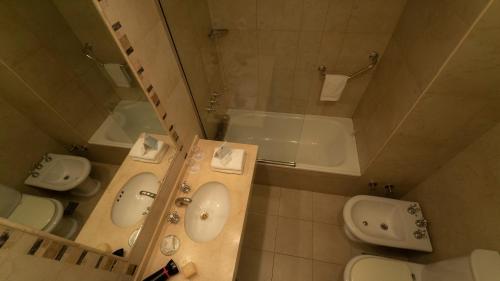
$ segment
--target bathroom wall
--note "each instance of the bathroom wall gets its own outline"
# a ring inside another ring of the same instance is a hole
[[[41,190],[22,185],[34,163],[38,162],[47,151],[58,153],[65,151],[63,146],[40,129],[33,123],[3,99],[0,90],[0,127],[3,131],[0,135],[0,183],[17,189],[22,192],[27,192],[33,194],[43,194]]]
[[[217,40],[227,90],[226,94],[231,96],[229,107],[241,109],[351,117],[371,78],[372,72],[350,81],[339,102],[320,102],[319,97],[322,81],[317,69],[319,65],[325,65],[331,73],[349,74],[369,64],[368,55],[372,50],[383,54],[405,4],[405,0],[275,0],[236,1],[232,0],[208,0],[212,17],[213,27],[230,29],[228,35]]]
[[[361,166],[363,171],[375,160],[387,141],[423,93],[429,87],[431,82],[452,52],[457,46],[482,10],[489,1],[484,0],[478,1],[456,1],[408,0],[394,34],[366,92],[362,98],[354,114],[354,123],[357,134],[357,144]]]
[[[500,216],[500,169],[500,123],[499,123],[447,163],[414,189],[404,196],[404,199],[413,200],[420,202],[425,215],[431,222],[430,233],[434,249],[433,254],[424,254],[414,258],[425,261],[435,261],[447,258],[466,255],[476,248],[490,249],[500,251],[500,241],[499,237],[500,227],[498,220]]]
[[[108,81],[93,62],[85,58],[81,53],[82,45],[51,0],[43,1],[0,1],[0,38],[4,39],[0,47],[0,81],[4,98],[51,136],[61,142],[66,143],[85,143],[107,115],[107,108],[112,108],[120,99]]]
[[[219,92],[223,89],[222,76],[219,64],[219,60],[215,43],[208,35],[212,28],[208,4],[206,1],[192,0],[161,0],[161,7],[167,21],[169,30],[171,35],[174,40],[176,50],[182,65],[182,69],[186,74],[186,78],[206,134],[208,139],[214,139],[217,132],[218,114],[224,114],[227,109],[227,104],[228,96],[222,95],[217,97],[217,103],[213,106],[218,110],[215,112],[208,112],[205,108],[209,106],[208,102],[212,97],[212,92]]]
[[[395,183],[399,188],[399,192],[404,193],[419,183],[472,142],[500,121],[500,85],[497,78],[500,72],[500,54],[498,50],[500,39],[497,35],[500,30],[500,1],[490,1],[484,11],[451,54],[432,81],[405,116],[375,159],[365,172],[364,178]]]

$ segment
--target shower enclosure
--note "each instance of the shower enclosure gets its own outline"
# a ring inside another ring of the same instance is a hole
[[[370,5],[357,1],[306,1],[302,0],[286,1],[271,1],[249,0],[241,1],[219,0],[158,0],[207,138],[259,145],[259,162],[311,170],[353,175],[360,175],[352,117],[357,104],[371,80],[374,64],[367,67],[367,57],[375,51],[382,56],[405,1],[392,1],[389,9],[383,5]],[[349,79],[340,100],[335,102],[319,100],[326,70],[330,74],[358,74]],[[385,19],[383,26],[376,23],[381,18]]]

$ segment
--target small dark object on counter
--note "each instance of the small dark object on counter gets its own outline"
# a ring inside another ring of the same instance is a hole
[[[146,278],[142,281],[163,281],[169,279],[170,277],[179,273],[179,270],[177,266],[173,260],[170,260],[165,267],[162,268]]]
[[[113,255],[121,257],[124,257],[125,253],[123,248],[119,248],[121,249],[116,250],[113,252],[112,253]]]

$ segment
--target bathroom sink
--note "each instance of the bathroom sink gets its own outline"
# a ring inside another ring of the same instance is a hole
[[[185,228],[188,235],[194,242],[205,242],[215,239],[222,230],[228,218],[230,208],[229,191],[227,187],[222,183],[213,181],[203,184],[195,193],[192,197],[192,201],[187,208],[185,219]]]
[[[152,204],[153,203],[159,188],[159,180],[153,173],[145,172],[136,175],[129,179],[118,193],[115,198],[111,213],[111,218],[113,223],[118,226],[123,227],[131,226],[140,221],[143,217],[149,213],[149,209]]]
[[[52,154],[47,154],[47,158],[40,162],[40,167],[36,169],[34,174],[32,174],[25,180],[25,184],[37,187],[58,191],[67,191],[76,187],[85,181],[89,175],[91,168],[91,164],[86,158],[68,155]]]

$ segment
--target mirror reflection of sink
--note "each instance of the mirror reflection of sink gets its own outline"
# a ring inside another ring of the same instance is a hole
[[[159,180],[153,173],[145,172],[136,175],[129,179],[117,194],[112,207],[111,216],[112,222],[116,225],[122,227],[127,227],[135,224],[140,221],[143,217],[149,213],[149,209],[152,204],[153,203],[159,188]]]
[[[185,219],[185,228],[188,235],[194,242],[205,242],[215,239],[222,230],[228,218],[230,208],[229,191],[227,187],[222,183],[213,181],[205,183],[196,191],[192,197],[192,201],[187,208]]]

